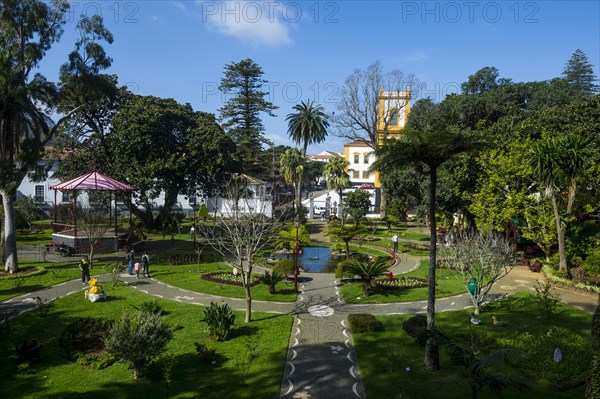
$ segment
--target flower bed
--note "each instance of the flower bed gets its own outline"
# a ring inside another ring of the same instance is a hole
[[[214,272],[212,273],[207,273],[202,275],[201,278],[208,281],[225,284],[237,286],[243,286],[241,273],[237,275],[231,272]],[[257,276],[252,276],[250,286],[254,286],[260,283],[260,278]]]
[[[376,279],[371,282],[374,286],[384,289],[396,290],[397,289],[404,289],[419,288],[428,286],[428,282],[426,279],[411,277],[405,278],[404,276],[399,278],[393,278],[392,280],[386,279]]]

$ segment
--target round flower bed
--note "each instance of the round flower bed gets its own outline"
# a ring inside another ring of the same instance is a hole
[[[0,271],[0,280],[18,279],[24,277],[30,277],[46,273],[46,269],[44,267],[29,266],[25,267],[21,267],[18,271],[14,273],[10,273],[5,271]]]
[[[399,278],[393,278],[392,280],[386,279],[378,279],[372,280],[372,285],[373,285],[382,289],[387,289],[391,290],[404,289],[419,288],[428,286],[428,282],[426,279],[411,277],[405,278],[404,276]]]
[[[203,274],[201,278],[208,281],[225,284],[237,286],[243,286],[241,273],[237,275],[231,272],[215,272],[211,273]],[[250,286],[254,286],[260,283],[260,278],[257,276],[252,276]]]

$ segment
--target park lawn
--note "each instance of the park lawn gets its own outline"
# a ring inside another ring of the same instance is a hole
[[[365,298],[362,291],[362,283],[358,282],[350,283],[346,283],[342,279],[341,293],[345,302],[349,304],[369,304],[399,302],[408,302],[426,300],[428,293],[428,287],[397,290],[386,290],[375,287],[371,287],[371,294]],[[445,269],[437,269],[436,274],[436,297],[446,297],[464,293],[466,292],[464,286]],[[414,277],[426,279],[428,274],[428,260],[422,260],[418,269],[405,274],[398,275],[395,277]]]
[[[42,228],[38,229],[34,227],[31,231],[17,230],[16,236],[17,244],[20,245],[36,245],[47,244],[52,242],[52,228]]]
[[[29,292],[31,292],[67,281],[81,278],[81,272],[78,267],[78,261],[74,262],[34,262],[21,260],[19,263],[20,270],[27,267],[41,267],[46,270],[41,274],[30,276],[25,275],[21,276],[17,275],[9,276],[9,278],[0,278],[0,302]],[[90,272],[91,276],[102,274],[106,272],[101,262],[97,262]]]
[[[231,272],[232,267],[222,262],[212,262],[198,265],[194,264],[170,266],[160,265],[150,265],[150,273],[154,278],[171,285],[196,292],[234,298],[245,298],[245,291],[243,287],[213,282],[205,280],[201,278],[202,274],[220,271]],[[276,293],[271,295],[268,291],[268,287],[264,284],[259,284],[251,288],[252,299],[266,301],[289,302],[295,302],[297,295],[293,289],[293,283],[289,282],[281,282],[276,285]]]
[[[83,298],[83,293],[78,293],[56,300],[50,313],[45,318],[35,311],[26,313],[11,323],[10,330],[3,329],[0,347],[0,378],[3,382],[0,386],[0,398],[63,398],[72,399],[86,397],[121,398],[125,399],[136,398],[275,398],[279,396],[292,320],[289,316],[253,313],[253,322],[245,325],[243,312],[235,312],[237,317],[231,339],[224,342],[216,342],[208,338],[205,324],[200,321],[203,317],[203,307],[153,298],[120,284],[114,288],[109,285],[104,287],[108,296],[107,301],[92,303]],[[134,380],[125,363],[116,363],[103,370],[95,370],[66,361],[59,355],[58,339],[65,326],[79,318],[92,316],[109,319],[115,319],[125,312],[132,312],[144,302],[150,300],[158,301],[165,311],[164,321],[177,328],[168,347],[168,353],[174,361],[170,383],[168,387],[158,366],[150,367],[146,378]],[[19,372],[20,363],[13,346],[24,339],[35,339],[42,343],[41,362]],[[255,346],[259,355],[248,365],[246,385],[242,385],[240,377],[242,371],[236,364],[236,359],[242,359],[246,346]],[[217,351],[216,364],[204,360],[196,353],[194,342],[203,343]]]
[[[532,294],[522,293],[486,307],[480,317],[483,322],[479,327],[469,324],[467,311],[436,313],[436,326],[446,334],[463,343],[469,343],[471,334],[476,345],[485,355],[491,350],[511,347],[525,352],[524,366],[519,370],[505,366],[500,371],[529,386],[528,390],[522,392],[515,390],[507,391],[502,397],[514,399],[562,399],[584,397],[584,382],[589,370],[592,349],[590,331],[591,315],[566,305],[561,305],[559,314],[551,318],[539,318],[539,312],[533,307]],[[412,315],[376,316],[384,324],[384,332],[352,334],[364,385],[368,398],[433,398],[462,399],[471,397],[470,386],[444,383],[441,379],[464,371],[464,367],[456,366],[451,363],[444,347],[440,345],[441,371],[430,373],[423,371],[424,347],[417,345],[416,340],[405,333],[400,325]],[[564,356],[561,363],[553,362],[553,353],[556,346],[561,346]],[[492,314],[508,323],[504,326],[494,326],[491,320]],[[479,393],[477,398],[490,399],[498,397],[486,391]],[[566,337],[560,333],[552,334],[559,328],[568,330],[573,334]],[[543,342],[541,352],[533,342]]]

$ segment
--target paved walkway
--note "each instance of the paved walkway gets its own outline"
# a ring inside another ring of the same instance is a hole
[[[294,317],[288,351],[288,355],[281,390],[281,398],[364,398],[365,396],[347,322],[347,315],[351,313],[394,314],[426,313],[427,301],[401,303],[357,305],[344,303],[340,295],[338,282],[332,274],[303,272],[300,279],[300,294],[296,303],[271,302],[252,300],[253,311],[288,314]],[[204,294],[168,285],[153,278],[140,279],[126,275],[122,279],[132,287],[146,294],[185,303],[206,306],[212,301],[228,303],[235,310],[245,310],[245,300]],[[24,312],[35,308],[39,301],[45,302],[77,292],[82,292],[88,287],[79,280],[73,280],[17,297],[0,303],[0,320],[15,317]],[[510,274],[496,284],[491,292],[498,297],[520,291],[534,291],[534,284],[539,279],[543,279],[543,275],[529,271],[525,266],[514,267]],[[564,289],[555,289],[562,300],[590,313],[594,312],[598,296]],[[436,312],[472,308],[469,295],[463,294],[436,300]],[[416,269],[422,259],[404,254],[397,254],[395,263],[391,269],[394,274],[401,274]],[[310,225],[312,237],[321,242],[329,242],[325,233],[325,222],[315,221]],[[110,284],[111,275],[95,276],[101,284]]]

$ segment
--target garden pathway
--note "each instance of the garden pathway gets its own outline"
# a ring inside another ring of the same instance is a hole
[[[294,317],[280,397],[287,399],[304,398],[365,398],[347,321],[347,316],[352,313],[391,314],[426,313],[427,301],[404,303],[374,304],[357,305],[344,303],[340,295],[338,283],[332,274],[302,272],[300,279],[300,292],[297,303],[289,303],[253,300],[252,311],[286,314]],[[146,294],[185,303],[207,306],[210,302],[227,303],[235,310],[245,310],[245,300],[204,294],[168,285],[153,278],[136,279],[125,274],[122,279],[125,283]],[[47,302],[79,291],[82,296],[87,286],[82,284],[80,280],[73,280],[0,302],[0,322],[13,318],[24,312],[34,309],[40,302]],[[530,271],[525,266],[514,267],[510,274],[496,284],[493,291],[497,298],[520,291],[533,291],[535,282],[544,276]],[[557,289],[556,292],[562,300],[590,313],[595,310],[597,299],[595,295]],[[469,309],[472,305],[467,294],[436,299],[436,312]],[[395,265],[390,269],[396,274],[406,273],[416,268],[424,258],[397,253]],[[312,228],[315,241],[328,242],[328,237],[324,235],[325,228],[320,221],[310,222],[319,226]],[[111,275],[95,276],[101,284],[111,285]]]

